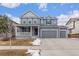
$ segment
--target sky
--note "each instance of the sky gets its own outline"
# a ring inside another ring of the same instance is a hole
[[[71,17],[79,17],[79,3],[0,3],[0,15],[4,15],[5,14],[13,20],[17,22],[18,24],[20,21],[19,17],[24,13],[29,10],[32,10],[36,15],[41,16],[48,16],[48,15],[57,17],[58,19],[58,24],[61,25],[65,25],[65,24],[69,19]]]

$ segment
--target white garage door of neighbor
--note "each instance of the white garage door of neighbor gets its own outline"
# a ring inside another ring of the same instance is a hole
[[[57,31],[55,30],[42,30],[41,34],[42,32],[42,38],[57,38]]]

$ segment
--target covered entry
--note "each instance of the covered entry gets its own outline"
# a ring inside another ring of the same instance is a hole
[[[57,30],[49,29],[42,29],[41,32],[41,37],[44,38],[57,38],[58,37],[57,34]]]

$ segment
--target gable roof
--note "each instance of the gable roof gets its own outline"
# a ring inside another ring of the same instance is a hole
[[[29,10],[25,12],[20,18],[36,18],[34,17],[38,18],[38,16],[31,10]]]
[[[66,25],[73,21],[79,21],[79,18],[70,18],[68,22],[67,21]]]

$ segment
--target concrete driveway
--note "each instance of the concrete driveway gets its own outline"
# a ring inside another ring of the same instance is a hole
[[[59,39],[42,39],[41,46],[42,51],[41,49],[41,55],[44,56],[79,56],[79,40],[77,39],[61,39],[57,38]]]

